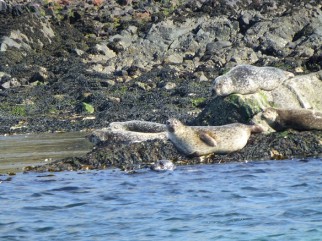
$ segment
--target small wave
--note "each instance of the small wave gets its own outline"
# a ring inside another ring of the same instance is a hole
[[[299,183],[301,184],[297,184],[290,186],[292,188],[302,187],[306,187],[310,186],[306,183]]]
[[[23,207],[24,210],[33,211],[52,211],[57,210],[65,208],[64,207],[52,205],[49,205],[45,206],[27,206]]]
[[[81,206],[88,204],[89,203],[83,202],[79,202],[81,203],[77,203],[69,204],[63,207],[67,208],[71,208]]]
[[[41,232],[42,233],[47,232],[55,229],[53,228],[55,227],[41,227],[43,228],[39,228],[35,229],[35,232]]]
[[[67,187],[58,188],[50,190],[55,192],[58,191],[58,192],[61,191],[69,191],[67,192],[72,191],[76,191],[80,189],[79,187],[75,186],[65,186]]]

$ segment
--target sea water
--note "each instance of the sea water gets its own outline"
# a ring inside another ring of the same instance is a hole
[[[117,170],[107,170],[82,172],[36,173],[18,174],[14,176],[0,176],[0,240],[131,240],[262,240],[322,240],[322,159],[298,159],[296,160],[272,161],[208,165],[183,166],[171,171],[158,173],[148,170],[141,170],[134,174],[130,174]]]

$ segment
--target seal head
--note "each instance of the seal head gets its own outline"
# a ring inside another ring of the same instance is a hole
[[[159,160],[156,162],[152,165],[151,165],[150,169],[154,171],[173,171],[175,168],[175,166],[172,161],[168,160]]]
[[[174,133],[176,129],[180,128],[180,127],[184,125],[177,119],[173,118],[169,119],[166,123],[166,127],[168,131],[169,132]]]

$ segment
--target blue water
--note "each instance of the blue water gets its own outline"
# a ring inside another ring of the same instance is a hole
[[[0,240],[161,240],[318,240],[322,240],[322,159],[317,159],[304,160],[270,161],[213,165],[204,165],[179,167],[173,172],[156,173],[148,170],[143,170],[135,174],[127,174],[118,170],[109,170],[82,172],[40,173],[18,174],[11,179],[7,176],[1,176],[0,193]]]

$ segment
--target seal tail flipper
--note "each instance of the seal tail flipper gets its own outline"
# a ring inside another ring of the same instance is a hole
[[[199,131],[199,137],[203,142],[209,146],[213,147],[217,146],[217,141],[211,136],[206,132],[204,131]]]
[[[259,125],[252,125],[250,126],[251,130],[251,133],[260,133],[264,131],[264,129]]]

